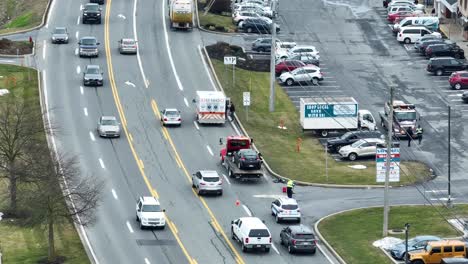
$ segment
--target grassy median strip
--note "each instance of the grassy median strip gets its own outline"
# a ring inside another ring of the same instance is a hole
[[[3,263],[32,263],[38,263],[47,259],[47,234],[43,228],[38,226],[32,227],[25,225],[23,219],[5,218],[0,221],[0,251],[3,255]],[[37,110],[40,111],[39,104],[39,95],[37,79],[37,72],[32,69],[10,65],[0,65],[0,88],[8,88],[11,94],[19,95],[20,97],[37,103]],[[81,241],[72,223],[69,221],[58,224],[55,231],[56,239],[55,241],[57,254],[65,257],[64,263],[76,264],[89,263],[88,258],[81,243]],[[0,180],[0,208],[8,208],[8,189],[7,181]],[[4,98],[9,95],[0,96],[0,101]],[[21,188],[21,192],[26,192],[25,188]]]
[[[4,25],[0,23],[0,33],[6,33],[13,32],[19,30],[31,28],[40,24],[42,20],[43,15],[45,11],[49,0],[2,0],[0,3],[0,10],[4,11],[6,12],[0,12],[0,21],[4,21]]]
[[[206,16],[203,11],[199,11],[199,15],[200,25],[204,27],[207,27],[207,25],[213,25],[216,27],[223,27],[229,32],[235,32],[237,28],[236,25],[233,24],[231,16],[219,15],[207,12]]]
[[[283,176],[297,180],[317,183],[352,184],[376,184],[375,179],[376,169],[374,160],[360,160],[356,162],[336,161],[330,155],[326,155],[324,148],[315,137],[303,134],[299,121],[299,114],[294,105],[279,85],[276,86],[276,103],[275,112],[270,113],[268,108],[269,96],[269,73],[247,71],[239,68],[235,68],[235,86],[233,87],[233,76],[232,67],[224,66],[222,61],[213,58],[212,62],[218,77],[227,95],[232,98],[236,108],[236,113],[266,160],[273,170]],[[429,169],[425,165],[415,162],[402,162],[401,167],[402,171],[400,184],[408,184],[421,181],[429,175]],[[243,94],[246,90],[251,92],[251,105],[248,112],[248,120],[246,110],[242,105]],[[354,169],[349,166],[359,164],[365,165],[367,169]],[[277,128],[283,122],[287,130]],[[297,142],[300,142],[300,152],[297,151]]]
[[[332,216],[322,221],[318,227],[321,233],[328,242],[347,263],[371,264],[380,263],[378,264],[392,263],[382,251],[372,245],[373,242],[382,238],[383,208],[372,208],[355,210]],[[468,205],[457,205],[451,209],[447,209],[439,206],[435,207],[428,205],[426,206],[399,206],[391,207],[389,218],[389,229],[404,229],[405,222],[410,224],[410,237],[421,235],[433,235],[445,238],[461,236],[455,230],[441,215],[447,216],[455,212],[459,218],[468,215]],[[390,235],[392,236],[404,239],[404,235]]]

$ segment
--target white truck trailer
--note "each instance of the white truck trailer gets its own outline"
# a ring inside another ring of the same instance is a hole
[[[303,131],[308,130],[312,130],[319,133],[322,137],[327,137],[330,132],[338,132],[361,129],[366,130],[377,130],[376,121],[371,112],[367,110],[359,110],[357,101],[352,97],[313,97],[309,98],[300,98],[300,121]]]
[[[223,92],[217,91],[197,91],[196,98],[197,110],[196,119],[198,123],[205,124],[224,124],[226,121],[226,97]]]

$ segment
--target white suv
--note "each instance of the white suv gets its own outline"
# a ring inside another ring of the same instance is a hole
[[[249,249],[262,249],[269,253],[271,247],[272,241],[272,237],[270,232],[264,223],[259,218],[255,217],[242,217],[235,220],[231,221],[231,231],[232,239],[236,240],[240,243],[242,247],[242,251],[245,252]]]
[[[271,207],[271,214],[276,217],[276,222],[278,223],[283,220],[294,220],[300,223],[301,219],[301,215],[299,206],[298,205],[296,200],[292,198],[282,197],[272,202]]]
[[[357,141],[350,145],[345,146],[340,148],[339,153],[343,158],[347,158],[352,161],[357,159],[358,157],[367,156],[375,156],[376,154],[376,145],[379,144],[385,144],[385,141],[383,139],[373,138],[367,138],[365,139],[361,139]]]
[[[314,65],[307,65],[302,67],[297,68],[290,72],[285,72],[280,75],[279,79],[280,83],[290,86],[297,83],[305,83],[309,82],[314,85],[318,85],[319,81],[323,81],[323,75],[320,70],[320,68]]]
[[[305,45],[297,45],[286,51],[284,50],[277,50],[276,58],[279,59],[286,59],[290,57],[298,54],[305,55],[311,55],[317,58],[318,59],[320,58],[319,53],[315,46]]]
[[[136,221],[140,223],[140,228],[142,229],[146,227],[158,227],[164,230],[166,223],[165,214],[165,210],[161,209],[159,201],[153,197],[139,197],[136,207]]]

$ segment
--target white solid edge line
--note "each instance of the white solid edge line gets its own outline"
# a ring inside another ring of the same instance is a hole
[[[89,134],[92,141],[95,141],[95,137],[92,131],[90,131]]]
[[[92,246],[89,240],[87,233],[82,224],[80,216],[76,214],[77,221],[84,240],[92,256],[95,263],[99,264],[99,262]],[[46,79],[46,70],[43,70],[43,83],[44,99],[45,109],[47,110],[49,109],[48,104],[47,90]],[[57,159],[58,159],[58,153],[53,129],[47,137],[47,139],[50,139],[50,143],[52,146]],[[47,125],[50,129],[50,125],[51,123],[50,118],[49,111],[46,111]],[[64,177],[65,191],[71,193],[68,187],[68,183]],[[76,212],[76,207],[74,203],[73,199],[70,199],[71,204],[74,211]],[[53,4],[56,2],[54,1],[51,3]],[[59,163],[59,167],[61,166]]]
[[[272,241],[271,245],[274,251],[279,255],[280,255],[280,253]]]
[[[225,174],[222,174],[228,184],[231,184],[228,178]]]
[[[211,74],[209,70],[206,62],[204,57],[202,53],[201,47],[199,44],[198,47],[199,54],[203,63],[205,70],[209,78],[211,83],[214,90],[217,90],[214,82],[212,78]]]
[[[251,218],[252,214],[251,212],[246,205],[242,204],[243,209],[245,210],[249,217],[250,216]]]
[[[213,156],[214,156],[214,155],[209,145],[206,145],[206,147],[209,153]]]
[[[178,86],[181,91],[183,90],[183,87],[176,70],[172,56],[170,49],[169,43],[169,39],[167,29],[166,27],[165,6],[166,1],[163,0],[162,3],[162,15],[163,25],[165,40],[166,48],[171,66],[172,70],[176,80]]]
[[[145,264],[151,264],[149,260],[148,259],[148,258],[143,259],[145,260]]]
[[[137,54],[137,60],[140,71],[141,74],[146,88],[148,88],[148,82],[145,75],[142,64],[140,54],[140,49],[138,43]],[[133,29],[134,37],[135,41],[138,41],[138,39],[136,27],[136,15],[137,1],[139,0],[134,0],[133,12],[132,16],[133,24]]]
[[[114,199],[118,200],[118,197],[116,192],[113,188],[111,191],[114,198]]]
[[[101,167],[104,169],[105,169],[105,166],[103,161],[100,157],[99,159],[99,162]]]
[[[80,92],[83,96],[84,92],[83,86],[80,86]]]
[[[43,40],[43,52],[42,55],[44,61],[46,57],[46,40]]]
[[[80,16],[78,16],[77,19],[76,25],[79,25],[80,23]]]
[[[86,107],[83,108],[83,109],[85,116],[88,116],[88,112]]]
[[[322,255],[324,255],[330,263],[336,263],[326,254],[325,253],[322,247],[318,244],[316,245],[318,249],[322,252]]]
[[[189,107],[188,101],[184,96],[184,102],[187,107]]]
[[[133,229],[130,224],[129,221],[126,221],[126,224],[130,232],[130,233],[134,233]]]
[[[197,121],[193,121],[194,124],[197,130],[199,130],[199,125],[198,127]]]

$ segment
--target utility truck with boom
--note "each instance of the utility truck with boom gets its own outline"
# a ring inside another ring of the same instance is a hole
[[[417,129],[419,119],[414,104],[408,104],[403,101],[395,100],[393,102],[393,106],[391,106],[389,101],[386,102],[384,106],[384,112],[379,113],[381,120],[381,124],[384,129],[388,130],[390,119],[389,121],[389,117],[390,107],[393,107],[393,135],[396,137],[407,137],[407,131],[411,129],[413,133],[413,137],[416,137],[416,127]]]
[[[323,137],[327,137],[330,132],[346,132],[350,130],[376,130],[376,122],[371,112],[363,109],[359,110],[357,101],[352,97],[313,97],[309,98],[300,98],[300,121],[303,131],[310,130],[317,132]]]
[[[226,145],[220,152],[221,163],[226,169],[230,178],[237,178],[242,180],[247,179],[259,179],[263,176],[263,172],[261,166],[263,162],[261,155],[251,148],[253,140],[248,137],[244,136],[228,136],[226,139]],[[248,152],[247,155],[243,155],[242,152]],[[222,139],[220,137],[220,143],[222,143]]]
[[[170,0],[169,8],[169,12],[170,24],[171,29],[192,29],[193,25],[193,14],[194,10],[192,0]]]

